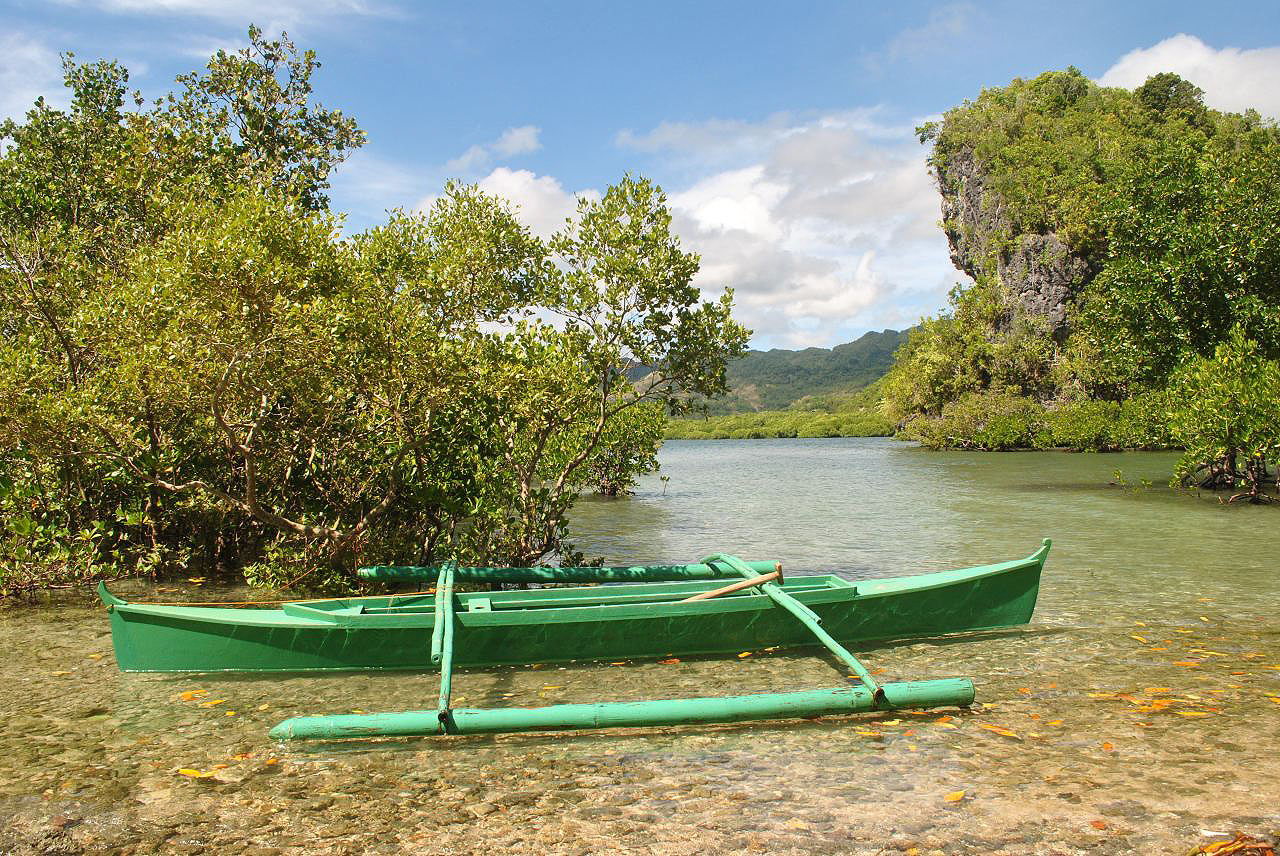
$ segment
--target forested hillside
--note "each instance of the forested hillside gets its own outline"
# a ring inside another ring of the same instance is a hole
[[[887,330],[880,332],[868,332],[858,339],[829,349],[815,348],[796,350],[772,349],[768,351],[752,350],[728,366],[729,395],[710,403],[709,408],[713,414],[736,413],[783,409],[808,396],[825,396],[837,393],[851,393],[870,385],[884,375],[893,363],[894,353],[906,339],[906,332]]]
[[[1172,74],[1159,74],[1134,91],[1099,87],[1073,68],[987,90],[919,131],[942,197],[943,224],[955,262],[975,283],[953,291],[948,309],[913,333],[884,384],[886,409],[905,434],[931,446],[991,449],[1054,446],[1088,449],[1177,446],[1187,450],[1176,475],[1184,483],[1231,490],[1258,501],[1280,452],[1280,131],[1256,112],[1225,113],[1206,107],[1197,86]]]

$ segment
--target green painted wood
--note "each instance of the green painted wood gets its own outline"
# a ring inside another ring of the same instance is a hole
[[[820,643],[854,672],[873,695],[879,699],[881,689],[869,672],[855,656],[835,640],[821,625],[822,617],[787,593],[774,582],[766,582],[759,587],[775,604],[791,614],[813,633]],[[740,558],[725,554],[714,554],[701,560],[708,564],[724,564],[748,579],[756,575]]]
[[[735,577],[737,573],[700,563],[681,565],[546,567],[457,567],[457,580],[463,582],[504,583],[543,583],[642,582]],[[440,565],[426,566],[371,566],[358,569],[357,573],[363,578],[384,581],[423,581],[436,578]],[[747,563],[761,573],[767,573],[773,570],[776,563],[769,561],[755,561]]]
[[[393,736],[427,736],[447,733],[460,734],[662,726],[842,715],[881,709],[922,708],[969,705],[975,700],[973,682],[967,679],[893,683],[882,686],[885,701],[879,703],[872,692],[862,686],[775,694],[763,694],[729,697],[556,705],[539,708],[453,709],[444,722],[438,711],[298,717],[279,722],[270,732],[272,739],[342,739]]]
[[[433,665],[439,665],[442,659],[446,628],[451,632],[452,628],[452,612],[455,565],[449,561],[439,568],[435,595],[434,616],[447,616],[446,621],[433,621],[433,627],[431,647],[431,661]]]
[[[678,599],[718,586],[719,578],[526,591],[456,593],[454,668],[578,660],[615,660],[676,655],[726,654],[769,647],[800,648],[814,646],[814,634],[757,588],[706,601],[681,604]],[[117,663],[125,671],[194,672],[217,671],[280,672],[331,670],[431,669],[431,645],[436,623],[432,595],[390,596],[299,602],[301,610],[194,607],[127,603],[100,586],[99,593],[108,606]],[[833,576],[789,576],[781,590],[819,617],[821,627],[839,643],[920,637],[1024,624],[1032,617],[1049,541],[1031,557],[992,565],[911,576],[849,582]],[[492,611],[468,611],[470,598],[488,598]]]
[[[442,721],[449,710],[453,665],[455,630],[455,616],[453,591],[455,568],[450,564],[441,570],[440,580],[437,587],[438,606],[436,612],[439,619],[436,623],[437,628],[442,628],[439,658],[433,653],[433,662],[438,662],[440,666],[440,688],[438,706],[438,713]]]

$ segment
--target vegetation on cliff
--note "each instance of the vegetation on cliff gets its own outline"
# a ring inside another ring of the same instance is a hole
[[[887,412],[907,435],[935,447],[1008,448],[1054,445],[1085,449],[1178,446],[1188,450],[1177,476],[1183,483],[1223,489],[1241,486],[1240,495],[1257,500],[1280,454],[1280,376],[1273,368],[1280,350],[1280,130],[1254,112],[1231,114],[1209,109],[1196,86],[1172,74],[1159,74],[1134,91],[1099,87],[1072,68],[990,90],[919,130],[944,199],[944,223],[956,261],[975,281],[953,291],[948,312],[924,322],[899,352],[884,387]]]
[[[39,101],[24,120],[0,126],[0,592],[123,572],[226,567],[262,584],[349,585],[350,569],[363,562],[424,562],[447,557],[469,562],[522,564],[572,554],[565,518],[579,491],[594,487],[616,493],[653,465],[665,410],[685,411],[691,394],[709,397],[725,391],[725,364],[744,351],[748,333],[730,317],[731,297],[703,303],[691,282],[700,260],[681,249],[663,192],[649,181],[627,176],[598,199],[583,200],[571,221],[547,242],[532,235],[506,203],[469,186],[450,184],[427,213],[393,213],[383,225],[343,239],[325,194],[329,174],[364,137],[352,120],[312,98],[313,56],[251,30],[248,49],[215,55],[204,72],[179,78],[180,90],[149,109],[128,91],[128,73],[116,63],[65,64],[72,105],[64,112]]]

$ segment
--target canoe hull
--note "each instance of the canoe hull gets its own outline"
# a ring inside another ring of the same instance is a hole
[[[455,665],[465,667],[581,660],[616,660],[674,655],[726,654],[769,647],[811,647],[813,634],[763,595],[748,592],[683,604],[675,600],[719,585],[714,580],[457,595]],[[101,590],[109,606],[116,660],[123,671],[194,672],[284,672],[429,669],[434,613],[427,607],[383,597],[287,605],[282,609],[227,609],[126,603]],[[824,628],[842,643],[911,638],[1019,625],[1031,620],[1047,546],[1027,559],[996,565],[903,578],[849,582],[836,577],[789,577],[784,588],[820,617]]]

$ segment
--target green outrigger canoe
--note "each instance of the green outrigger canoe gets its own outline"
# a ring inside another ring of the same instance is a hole
[[[376,567],[360,569],[364,577],[386,580],[435,580],[434,591],[413,594],[287,602],[268,608],[131,603],[98,586],[109,613],[117,663],[123,671],[182,672],[292,672],[372,670],[441,670],[441,698],[437,709],[405,713],[299,718],[276,726],[275,737],[333,737],[482,732],[780,718],[972,702],[974,685],[965,679],[879,685],[840,642],[903,639],[1019,625],[1031,620],[1049,540],[1031,557],[997,564],[905,577],[850,581],[831,575],[781,577],[781,565],[716,554],[691,565],[561,568]],[[823,645],[859,677],[861,685],[797,693],[499,710],[460,710],[448,706],[453,667],[721,654],[771,647],[791,648]],[[456,582],[570,583],[580,585],[512,591],[454,592]]]

